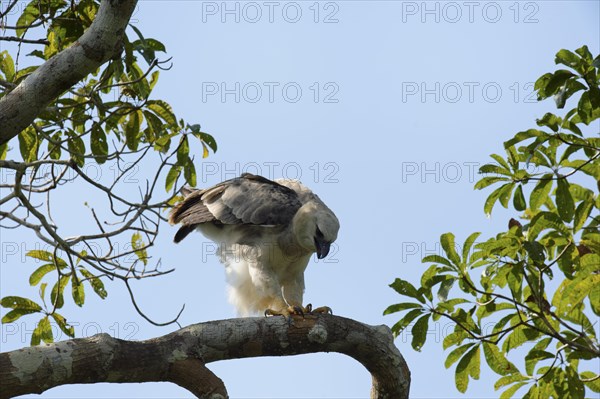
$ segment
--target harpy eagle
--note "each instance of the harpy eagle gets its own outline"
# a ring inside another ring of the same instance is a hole
[[[224,181],[210,188],[198,190],[186,188],[182,189],[184,199],[172,209],[169,220],[170,224],[182,224],[173,239],[176,244],[196,229],[217,244],[221,262],[225,265],[226,279],[229,286],[229,299],[240,315],[245,316],[260,313],[267,315],[287,315],[311,312],[311,306],[303,307],[304,273],[313,252],[320,259],[326,257],[338,234],[339,222],[335,214],[309,189],[298,181],[284,179],[270,180],[261,176],[245,173],[239,177]],[[313,311],[331,311],[326,306]]]

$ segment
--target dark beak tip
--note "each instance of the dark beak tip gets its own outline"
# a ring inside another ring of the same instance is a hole
[[[321,240],[315,239],[315,244],[317,257],[318,259],[322,259],[326,257],[330,251],[330,246],[331,244],[327,242]]]

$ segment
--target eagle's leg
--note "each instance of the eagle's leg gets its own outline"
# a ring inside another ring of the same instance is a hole
[[[301,316],[303,317],[308,314],[333,314],[332,310],[329,306],[324,306],[313,309],[311,304],[309,304],[305,307],[299,306],[289,306],[279,311],[274,310],[270,309],[265,310],[264,315],[267,316],[275,316],[279,315],[287,317],[296,316]]]

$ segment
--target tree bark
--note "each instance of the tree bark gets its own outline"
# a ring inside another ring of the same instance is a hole
[[[71,46],[49,59],[24,80],[15,88],[0,99],[0,146],[16,136],[32,122],[48,104],[111,58],[121,53],[123,45],[123,39],[127,25],[138,0],[102,0],[95,18],[88,30]]]
[[[195,324],[161,337],[142,341],[124,341],[104,334],[18,350],[0,354],[0,399],[31,393],[39,393],[56,386],[79,383],[168,381],[180,385],[199,398],[227,398],[227,391],[222,381],[204,366],[208,363],[221,360],[263,356],[282,356],[321,352],[336,352],[348,355],[363,364],[372,376],[371,398],[408,398],[410,383],[410,372],[402,356],[394,344],[390,329],[385,326],[371,326],[343,317],[328,315],[307,315],[303,318],[296,316],[289,320],[283,317],[229,319]]]

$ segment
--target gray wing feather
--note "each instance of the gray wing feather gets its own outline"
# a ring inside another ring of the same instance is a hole
[[[302,204],[298,194],[292,189],[260,176],[244,174],[240,177],[228,180],[206,190],[196,190],[189,192],[182,202],[175,206],[171,213],[169,220],[171,224],[183,224],[175,238],[176,242],[180,241],[200,223],[226,224],[279,225],[290,223],[292,219]]]

